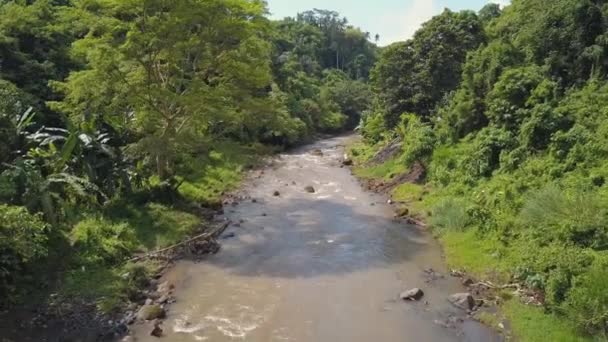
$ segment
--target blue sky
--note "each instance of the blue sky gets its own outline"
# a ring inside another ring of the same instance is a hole
[[[396,41],[401,41],[411,37],[421,24],[447,7],[453,10],[469,9],[478,10],[490,1],[505,4],[510,0],[374,0],[370,1],[354,0],[267,0],[272,17],[278,19],[287,16],[294,16],[299,12],[315,8],[334,10],[339,12],[348,19],[351,24],[369,32],[373,37],[376,33],[380,35],[380,45],[386,45]]]

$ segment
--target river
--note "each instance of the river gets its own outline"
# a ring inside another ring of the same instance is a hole
[[[170,306],[167,319],[163,324],[164,340],[175,342],[198,341],[297,341],[344,342],[373,341],[501,341],[492,331],[469,319],[465,313],[451,306],[446,299],[452,293],[465,291],[458,280],[450,277],[429,277],[428,270],[432,268],[439,274],[447,273],[439,247],[430,234],[419,228],[393,220],[393,210],[384,197],[364,191],[349,169],[339,167],[344,145],[354,137],[335,137],[280,155],[266,170],[253,172],[243,186],[242,194],[254,198],[226,208],[225,214],[232,222],[243,222],[232,226],[224,234],[235,233],[233,238],[222,239],[222,251],[199,262],[181,261],[165,276],[175,287],[177,303]],[[416,286],[424,290],[425,296],[420,302],[405,302],[398,298],[401,292]],[[134,326],[135,341],[159,341],[150,335],[150,326]],[[310,185],[316,189],[315,193],[308,193],[304,188]],[[445,321],[453,322],[452,327],[443,327]],[[312,153],[319,148],[324,154]]]

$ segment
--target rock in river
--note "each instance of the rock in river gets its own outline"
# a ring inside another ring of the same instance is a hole
[[[476,304],[474,299],[473,296],[469,293],[458,293],[452,295],[448,297],[448,301],[454,305],[455,306],[464,310],[469,310],[469,311],[474,309]]]
[[[306,186],[304,189],[306,192],[311,193],[315,193],[316,191],[314,187],[309,185],[310,186]]]
[[[165,312],[163,308],[162,309],[160,305],[146,305],[142,306],[137,315],[138,319],[146,321],[147,320],[152,320],[162,318],[166,317],[165,316]]]
[[[400,298],[404,300],[416,301],[421,299],[424,295],[424,293],[421,289],[417,288],[412,289],[404,292],[400,294]]]
[[[161,323],[159,322],[155,322],[153,329],[150,333],[150,335],[158,338],[162,337],[163,333],[163,329],[160,327]]]
[[[273,196],[277,197],[280,196],[280,192],[278,191],[274,191]]]

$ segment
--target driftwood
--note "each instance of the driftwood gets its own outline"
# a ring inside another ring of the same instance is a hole
[[[422,228],[426,228],[427,226],[424,222],[414,219],[410,217],[409,217],[405,220],[407,220],[409,224],[413,224],[414,225]]]
[[[185,246],[193,242],[201,240],[208,241],[216,238],[224,232],[230,224],[232,222],[228,221],[211,231],[196,236],[189,239],[165,248],[147,253],[147,254],[133,258],[126,262],[136,262],[153,257],[155,257],[163,253],[174,250],[180,247]]]
[[[490,289],[506,289],[510,288],[518,290],[520,290],[522,286],[519,284],[514,283],[512,284],[496,285],[488,281],[482,281],[471,285],[472,287],[479,286],[483,286]]]

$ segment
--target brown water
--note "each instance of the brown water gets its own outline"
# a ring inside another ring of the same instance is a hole
[[[237,234],[234,238],[224,240],[221,252],[198,263],[184,261],[177,265],[166,277],[176,285],[177,304],[172,305],[163,327],[167,341],[350,341],[496,341],[500,339],[489,330],[474,322],[465,320],[454,328],[446,328],[436,323],[454,315],[466,318],[466,314],[452,307],[445,298],[450,294],[464,290],[456,280],[448,277],[430,282],[424,270],[430,268],[445,274],[440,249],[429,234],[415,227],[396,222],[392,219],[393,210],[382,197],[365,192],[347,168],[340,168],[339,163],[347,136],[322,141],[280,157],[261,177],[251,177],[242,191],[258,201],[247,201],[226,209],[226,216],[234,222],[244,220],[240,227],[232,226],[227,232]],[[421,287],[426,293],[421,303],[404,302],[398,299],[399,293],[413,287]],[[159,341],[148,335],[150,326],[135,326],[136,341]],[[318,191],[312,195],[303,189],[310,184]],[[318,148],[324,152],[324,156],[315,156],[309,152]],[[280,197],[272,196],[275,190],[281,191]]]

